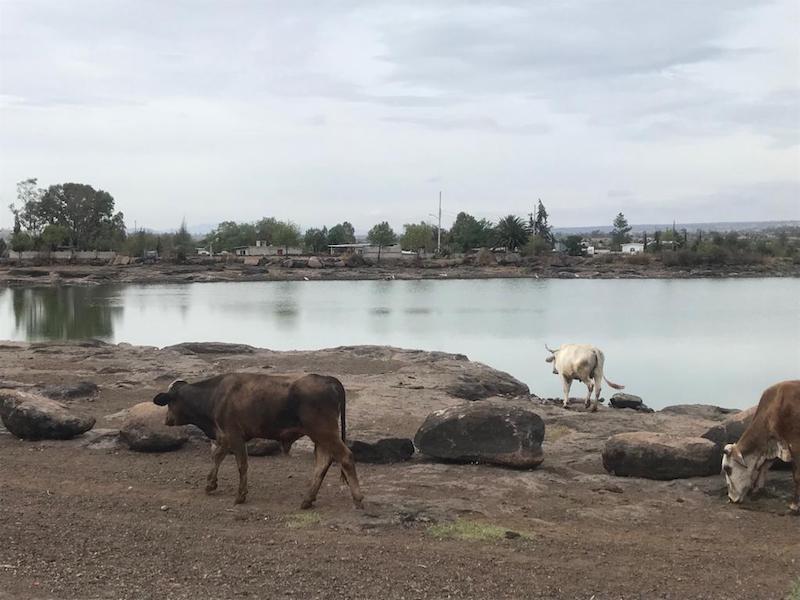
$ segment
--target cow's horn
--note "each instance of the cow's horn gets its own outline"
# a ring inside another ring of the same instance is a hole
[[[554,354],[557,351],[552,349],[546,344],[545,345],[545,346],[545,347],[549,352]]]
[[[168,389],[168,393],[182,386],[187,384],[187,382],[183,380],[178,379],[178,380],[173,381],[170,385]]]

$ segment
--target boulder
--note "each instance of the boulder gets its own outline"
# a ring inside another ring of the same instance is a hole
[[[414,443],[420,452],[438,459],[466,463],[477,462],[519,468],[534,468],[542,462],[543,456],[541,445],[544,438],[545,426],[541,418],[534,412],[513,407],[505,407],[487,403],[476,403],[457,406],[437,411],[429,415],[415,435]]]
[[[494,396],[516,397],[530,394],[528,386],[507,373],[481,365],[482,369],[475,365],[480,371],[476,374],[461,374],[454,383],[447,386],[445,390],[449,395],[471,401],[480,400]]]
[[[660,480],[717,475],[720,473],[722,452],[718,446],[709,440],[703,438],[678,436],[669,434],[648,432],[632,432],[614,435],[607,440],[602,454],[603,466],[609,472],[618,476],[629,476]]]
[[[279,441],[259,438],[254,438],[247,442],[247,454],[250,456],[265,456],[277,454],[281,451],[281,445]]]
[[[757,405],[748,409],[735,414],[707,430],[701,437],[710,440],[722,448],[729,443],[736,443],[749,425],[756,411]]]
[[[95,423],[95,419],[91,417],[81,417],[70,412],[67,407],[60,403],[33,393],[5,389],[0,391],[0,418],[9,432],[19,438],[30,440],[51,439],[69,439],[84,433],[92,428]]]
[[[311,257],[310,259],[309,257],[307,264],[308,268],[317,269],[323,268],[323,262],[317,257]]]
[[[738,409],[732,409],[720,407],[712,405],[702,404],[681,404],[677,405],[668,406],[660,410],[662,412],[690,416],[710,420],[723,420],[727,418],[731,415],[740,412]]]
[[[387,438],[381,439],[374,443],[369,443],[355,440],[347,443],[357,462],[380,464],[385,464],[399,462],[403,462],[411,459],[415,451],[412,440],[405,438]]]
[[[307,260],[303,259],[293,258],[287,258],[281,263],[284,268],[305,268],[307,265]]]
[[[82,381],[75,384],[42,385],[35,388],[38,393],[51,399],[70,399],[93,396],[100,390],[96,383],[89,381]]]
[[[653,410],[645,405],[641,397],[632,394],[622,393],[615,393],[610,399],[610,405],[612,408],[623,409],[627,408],[644,412],[654,412]]]
[[[251,354],[255,352],[255,348],[249,345],[243,344],[215,342],[185,342],[174,345],[165,347],[164,350],[172,350],[184,354]]]
[[[119,429],[100,429],[93,429],[87,432],[82,436],[81,445],[82,447],[94,450],[116,450],[120,447]]]
[[[176,450],[185,444],[189,437],[188,432],[185,427],[174,427],[165,425],[167,407],[154,404],[150,402],[144,402],[135,405],[129,409],[120,429],[120,438],[131,450],[143,452],[158,452]]]

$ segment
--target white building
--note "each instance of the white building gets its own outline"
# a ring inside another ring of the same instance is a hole
[[[621,252],[624,254],[636,254],[644,252],[644,243],[636,243],[626,243],[621,245]]]
[[[237,256],[278,256],[303,255],[303,249],[295,247],[274,246],[266,244],[265,241],[257,240],[255,246],[243,246],[234,248],[234,254]]]

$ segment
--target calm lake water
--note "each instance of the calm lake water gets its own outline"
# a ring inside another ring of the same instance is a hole
[[[743,280],[519,280],[211,283],[10,289],[0,290],[0,340],[30,340],[100,338],[110,341],[162,346],[184,341],[226,341],[276,349],[310,349],[357,344],[383,344],[460,353],[511,373],[531,386],[532,391],[541,396],[560,396],[560,381],[545,361],[544,343],[587,342],[601,347],[606,355],[606,376],[642,397],[654,408],[677,403],[707,403],[743,407],[754,404],[764,388],[780,380],[800,377],[800,279],[749,279]],[[575,382],[572,395],[584,395],[585,387]]]

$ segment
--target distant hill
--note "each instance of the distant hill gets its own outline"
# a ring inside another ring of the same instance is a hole
[[[675,227],[678,231],[685,229],[689,232],[694,232],[699,230],[712,232],[745,231],[755,232],[778,227],[800,227],[800,221],[794,220],[787,221],[728,222],[686,223],[675,223]],[[609,234],[614,228],[610,225],[598,225],[596,226],[568,227],[554,227],[553,232],[557,234],[569,235],[586,234],[596,231]],[[672,229],[673,223],[666,224],[632,224],[632,233],[652,232],[656,230],[663,230]]]

